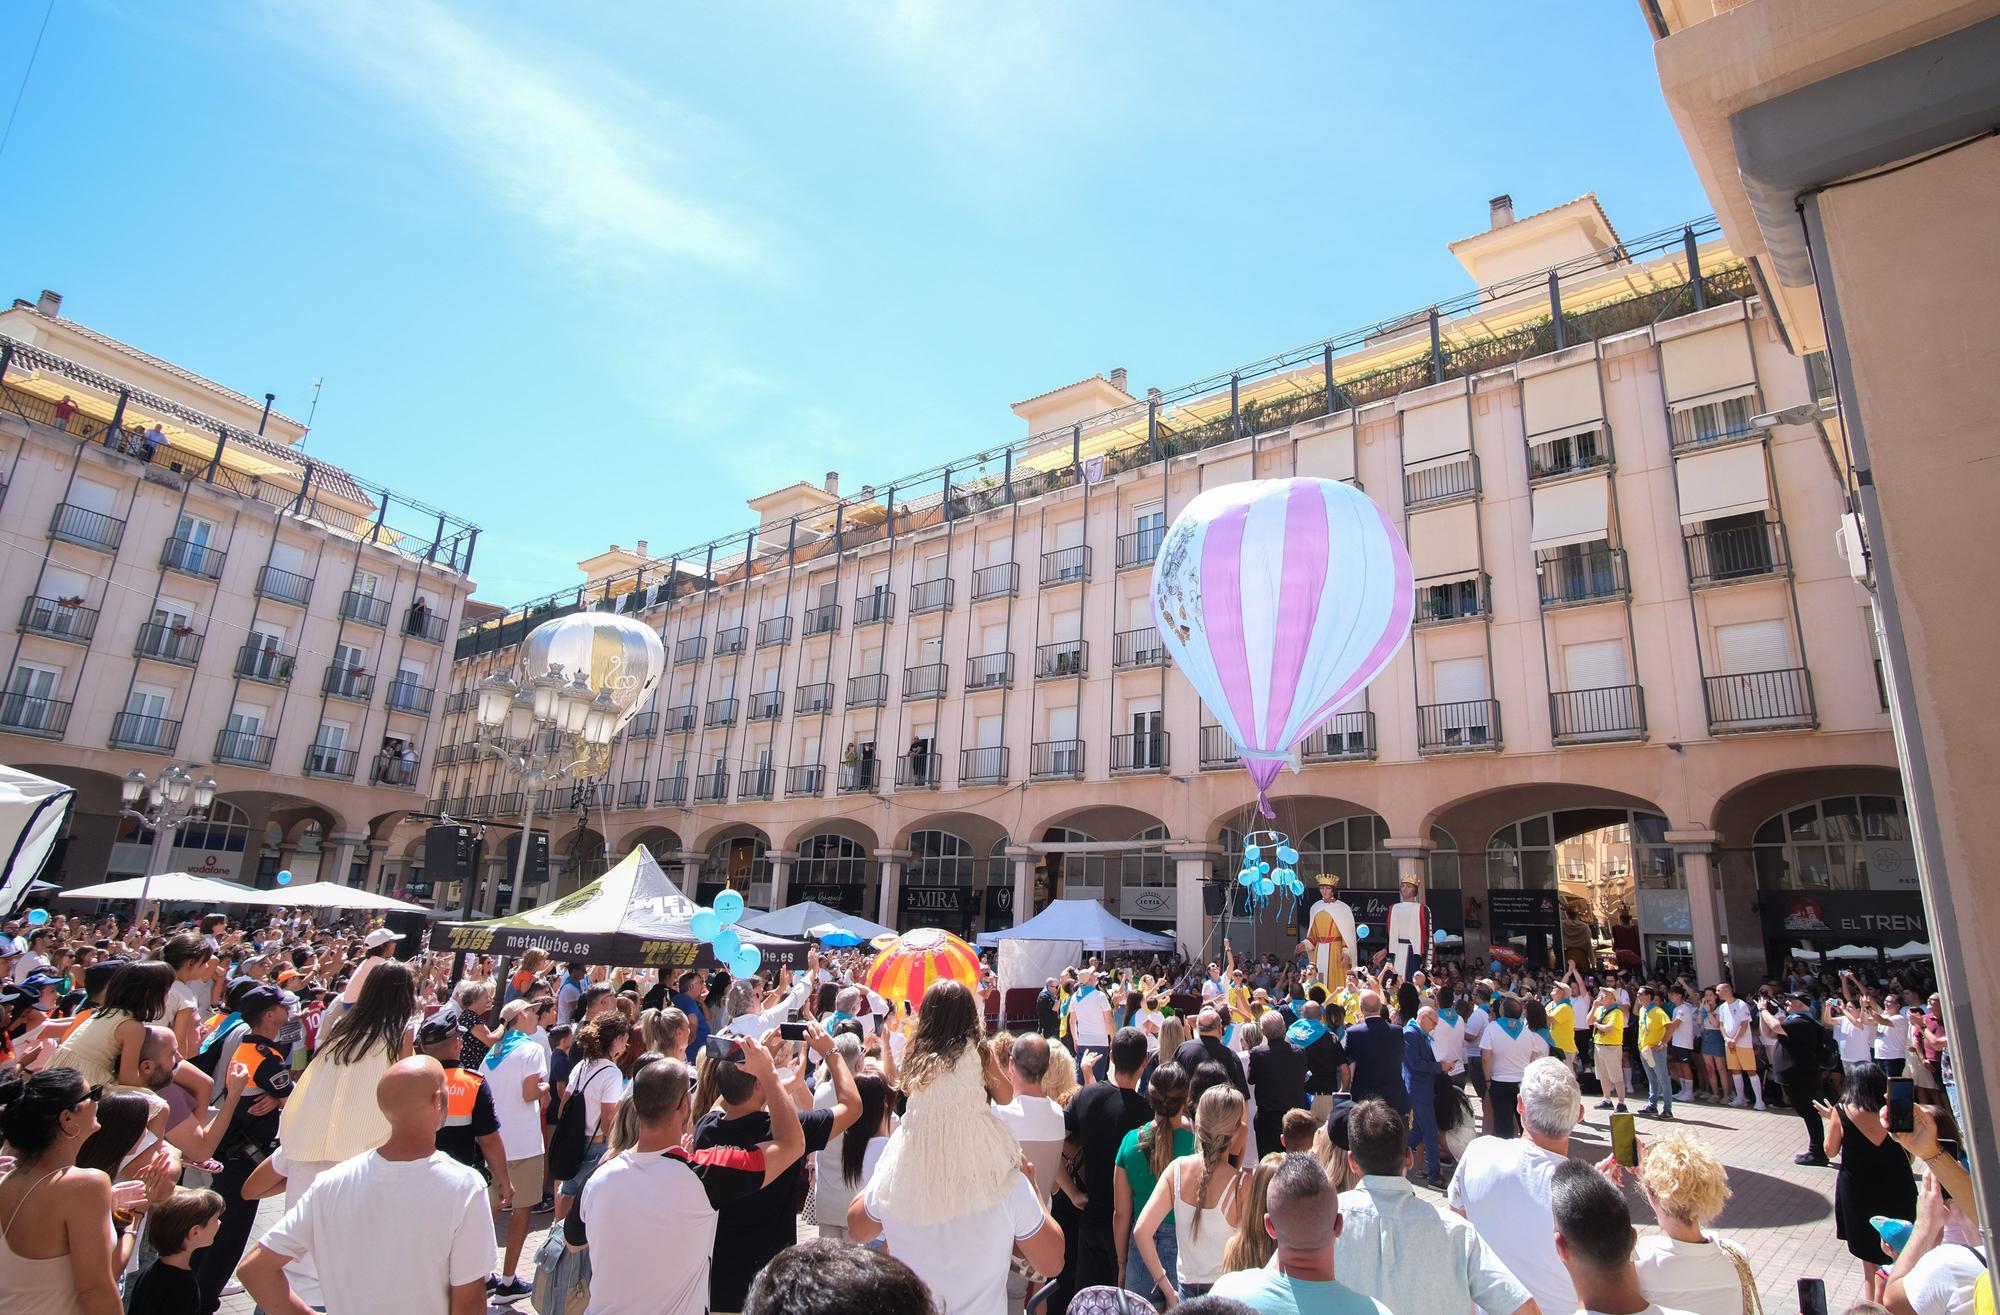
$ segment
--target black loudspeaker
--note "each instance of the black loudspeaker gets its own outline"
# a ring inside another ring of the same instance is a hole
[[[401,940],[394,943],[394,957],[401,960],[408,960],[426,950],[425,939],[428,933],[429,919],[424,913],[411,911],[391,911],[384,916],[385,925],[402,936]]]
[[[1207,882],[1202,884],[1202,898],[1204,913],[1209,916],[1219,916],[1224,910],[1228,889],[1220,883]]]
[[[437,824],[426,829],[424,849],[426,879],[432,883],[467,880],[474,876],[474,855],[475,834],[472,828],[458,825]]]
[[[549,875],[549,837],[547,831],[534,831],[528,854],[524,878],[526,884],[532,885],[547,882]],[[502,879],[510,883],[518,859],[522,833],[514,832],[508,837],[505,848],[506,874]]]

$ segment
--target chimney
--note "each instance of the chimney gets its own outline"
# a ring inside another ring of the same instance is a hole
[[[52,318],[60,318],[62,295],[54,291],[45,289],[41,293],[37,305],[37,310],[41,313]]]
[[[635,552],[637,556],[644,557],[648,556],[648,541],[642,538],[636,541]]]
[[[1127,391],[1128,372],[1125,367],[1116,367],[1110,371],[1109,381],[1112,387],[1122,392]]]
[[[839,490],[839,475],[837,471],[829,470],[825,476],[823,487],[825,493],[834,496],[838,496]]]
[[[1489,203],[1490,211],[1490,229],[1495,230],[1511,225],[1514,221],[1513,203],[1510,195],[1502,194],[1492,198]]]

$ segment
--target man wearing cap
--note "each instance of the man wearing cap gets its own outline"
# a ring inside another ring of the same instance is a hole
[[[371,931],[363,938],[364,956],[362,961],[352,972],[340,998],[343,1008],[350,1008],[358,1001],[361,987],[371,971],[393,955],[395,945],[403,939],[402,935],[382,926]]]
[[[518,997],[500,1010],[501,1032],[476,1069],[490,1093],[505,1154],[506,1173],[497,1174],[490,1193],[495,1211],[507,1211],[501,1200],[501,1183],[524,1186],[532,1194],[542,1183],[545,1152],[542,1133],[542,1113],[549,1094],[548,1078],[550,1067],[548,1052],[530,1035],[537,1022],[533,1001]],[[528,1286],[513,1275],[529,1229],[531,1212],[526,1204],[514,1204],[503,1243],[503,1264],[490,1295],[507,1302],[529,1295]]]
[[[437,1135],[437,1149],[481,1173],[497,1190],[498,1205],[503,1210],[512,1208],[514,1192],[492,1096],[480,1072],[460,1067],[460,1032],[451,1020],[433,1017],[420,1025],[418,1037],[419,1052],[438,1061],[444,1070],[445,1094],[445,1117]]]
[[[1809,1140],[1806,1151],[1794,1157],[1795,1164],[1824,1167],[1829,1161],[1824,1149],[1824,1126],[1814,1103],[1820,1097],[1822,1082],[1821,1056],[1825,1043],[1826,1031],[1814,1014],[1810,1002],[1802,993],[1794,992],[1785,995],[1783,1016],[1767,1008],[1761,1011],[1765,1029],[1776,1034],[1778,1042],[1773,1069],[1784,1089],[1791,1107],[1804,1123]]]
[[[226,1202],[214,1242],[199,1255],[197,1277],[204,1315],[212,1315],[219,1308],[221,1292],[241,1258],[255,1221],[259,1202],[242,1194],[245,1181],[275,1148],[282,1102],[291,1094],[293,1080],[286,1049],[277,1038],[291,1011],[282,992],[274,986],[253,983],[236,997],[235,1008],[241,1027],[229,1029],[232,1039],[218,1043],[214,1071],[220,1080],[238,1063],[250,1072],[244,1094],[251,1103],[240,1105],[221,1137],[214,1157],[223,1163],[211,1186]],[[219,1105],[227,1098],[226,1083],[219,1080],[214,1104]]]
[[[1299,945],[1299,953],[1309,956],[1321,981],[1331,985],[1343,982],[1349,969],[1355,965],[1358,940],[1354,916],[1350,907],[1338,897],[1339,876],[1330,872],[1322,872],[1317,879],[1320,896],[1308,915],[1305,940]]]

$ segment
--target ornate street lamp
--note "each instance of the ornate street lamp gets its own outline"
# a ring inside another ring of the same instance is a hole
[[[121,816],[133,820],[151,830],[153,838],[145,868],[136,918],[145,917],[152,877],[163,871],[180,829],[193,818],[206,814],[216,797],[217,785],[211,776],[196,780],[193,767],[176,763],[165,768],[150,782],[144,772],[135,768],[120,782]]]

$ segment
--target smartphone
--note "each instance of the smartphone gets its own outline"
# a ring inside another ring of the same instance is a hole
[[[1797,1282],[1798,1308],[1801,1315],[1828,1315],[1828,1310],[1824,1280],[1819,1278],[1800,1278]]]
[[[787,1041],[805,1041],[807,1034],[807,1024],[803,1022],[784,1022],[779,1024],[779,1031],[781,1038]]]
[[[1610,1117],[1610,1132],[1613,1154],[1617,1163],[1628,1168],[1636,1168],[1638,1164],[1638,1152],[1634,1115],[1628,1113],[1613,1113]]]
[[[1888,1100],[1885,1118],[1886,1130],[1893,1133],[1914,1131],[1914,1111],[1915,1091],[1913,1079],[1908,1077],[1891,1077],[1888,1081]]]
[[[739,1063],[743,1062],[745,1056],[741,1044],[733,1038],[725,1036],[712,1034],[706,1039],[705,1048],[715,1060]]]

